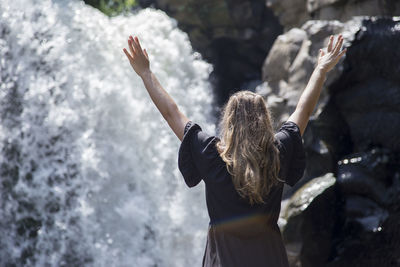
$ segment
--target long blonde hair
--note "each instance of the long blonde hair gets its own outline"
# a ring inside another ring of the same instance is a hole
[[[222,118],[220,122],[221,140],[216,145],[219,153],[224,162],[226,162],[228,171],[232,176],[233,183],[237,191],[243,198],[247,198],[251,204],[260,203],[264,203],[264,198],[270,191],[271,187],[278,182],[278,175],[280,166],[279,155],[279,151],[275,145],[275,140],[270,113],[266,105],[262,96],[249,91],[240,91],[232,95],[222,111]]]

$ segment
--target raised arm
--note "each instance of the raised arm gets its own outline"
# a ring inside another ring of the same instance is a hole
[[[313,72],[309,81],[301,96],[294,112],[289,118],[288,121],[293,121],[299,126],[301,135],[303,135],[306,127],[308,123],[309,119],[312,114],[317,103],[324,83],[326,78],[326,74],[337,64],[339,60],[345,53],[346,49],[340,51],[343,43],[343,39],[342,35],[339,35],[335,45],[333,45],[334,37],[330,36],[326,54],[321,48],[320,52],[317,65]]]
[[[129,52],[125,48],[123,49],[133,69],[141,78],[152,100],[177,137],[181,140],[183,139],[184,127],[189,120],[179,109],[175,102],[160,84],[156,77],[152,72],[150,68],[150,63],[146,49],[142,49],[138,38],[130,36],[128,42]]]

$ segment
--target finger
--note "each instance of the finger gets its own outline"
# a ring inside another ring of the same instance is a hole
[[[335,53],[337,55],[341,52],[344,39],[342,37],[341,40],[340,40],[336,50]]]
[[[147,59],[149,59],[146,49],[143,50],[145,55]]]
[[[332,34],[329,39],[328,48],[327,47],[327,52],[331,52],[332,51],[333,41],[334,38]]]
[[[136,56],[135,55],[135,50],[132,44],[132,40],[129,39],[128,42],[128,46],[130,50],[132,57]]]
[[[325,54],[326,53],[322,50],[324,49],[320,49],[320,57],[323,57]]]
[[[134,41],[135,39],[136,47],[137,47],[139,51],[143,51],[142,50],[140,43],[140,42],[137,36],[135,36]]]
[[[135,51],[135,54],[137,54],[141,52],[141,51],[138,46],[135,40],[131,35],[130,37],[130,41],[132,46]]]
[[[343,43],[343,39],[342,35],[339,35],[335,46],[333,50],[333,53],[336,54],[340,51],[342,43]]]
[[[125,54],[130,61],[133,60],[132,56],[130,55],[128,51],[124,48],[123,50]]]

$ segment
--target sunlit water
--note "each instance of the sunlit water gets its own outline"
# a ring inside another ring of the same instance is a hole
[[[149,9],[143,10],[137,14],[109,19],[98,11],[78,1],[20,0],[0,0],[0,176],[0,266],[11,264],[30,266],[199,266],[203,257],[208,220],[205,204],[203,183],[194,189],[187,189],[177,168],[179,142],[152,103],[141,81],[132,70],[122,51],[130,34],[137,34],[150,55],[151,66],[161,82],[189,118],[200,123],[209,133],[214,133],[211,111],[211,91],[207,79],[211,67],[194,54],[186,34],[177,29],[176,23],[162,12]]]

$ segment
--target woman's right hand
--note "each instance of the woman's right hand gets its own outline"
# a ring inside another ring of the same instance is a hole
[[[318,67],[325,72],[328,72],[337,64],[340,59],[345,53],[348,49],[342,49],[344,50],[340,51],[343,43],[343,36],[339,35],[336,41],[336,43],[334,46],[333,43],[334,38],[331,34],[329,41],[326,54],[321,48],[320,51],[317,68]]]
[[[340,51],[343,43],[343,39],[342,35],[339,35],[335,45],[333,45],[333,36],[330,36],[326,54],[321,48],[317,66],[312,74],[308,83],[300,98],[295,110],[290,116],[288,120],[296,123],[299,127],[301,136],[303,136],[305,130],[308,123],[309,119],[313,112],[318,101],[324,82],[326,78],[326,73],[332,69],[338,62],[343,55],[345,54],[346,50]]]
[[[150,71],[150,64],[148,55],[146,49],[142,49],[139,41],[138,37],[133,38],[131,35],[128,40],[128,45],[130,52],[130,53],[124,48],[123,50],[127,57],[132,67],[137,74],[141,77],[147,72]]]

